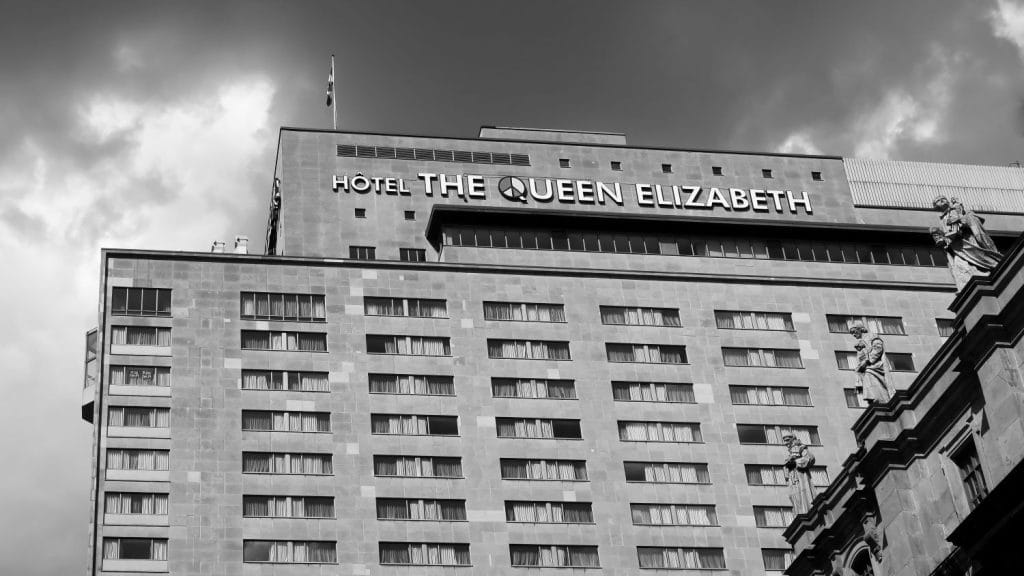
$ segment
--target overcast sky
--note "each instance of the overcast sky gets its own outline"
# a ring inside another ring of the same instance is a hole
[[[100,247],[208,250],[211,241],[246,233],[260,252],[278,128],[284,126],[330,128],[330,111],[323,106],[330,53],[336,53],[340,126],[351,130],[470,136],[483,124],[625,132],[633,145],[805,152],[901,159],[1004,164],[1024,158],[1024,0],[699,1],[319,2],[1,2],[0,24],[0,301],[5,302],[0,340],[0,407],[0,575],[79,574],[86,559],[91,427],[79,417],[84,332],[95,325]]]

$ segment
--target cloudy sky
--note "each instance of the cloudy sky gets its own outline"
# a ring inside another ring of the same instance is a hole
[[[484,124],[626,132],[635,145],[805,152],[901,159],[1001,164],[1024,160],[1024,0],[724,1],[293,2],[4,2],[0,25],[0,301],[5,302],[0,357],[3,416],[0,420],[0,574],[79,574],[86,557],[91,426],[79,419],[84,332],[95,325],[100,247],[207,250],[212,240],[246,233],[260,252],[278,126],[331,127],[323,95],[330,53],[336,53],[340,125],[352,130],[471,136]]]

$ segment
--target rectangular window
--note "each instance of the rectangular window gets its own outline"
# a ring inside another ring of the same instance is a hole
[[[511,563],[512,567],[559,567],[598,568],[600,565],[597,546],[540,545],[509,544]]]
[[[712,166],[712,174],[718,176],[724,175],[723,174],[723,168],[719,166]]]
[[[579,420],[569,419],[504,418],[503,418],[496,418],[497,438],[543,439],[582,439]]]
[[[355,208],[354,211],[354,217],[360,219],[365,219],[366,217],[366,209],[362,208]]]
[[[615,401],[642,402],[687,403],[696,403],[692,384],[660,382],[612,381],[613,397]]]
[[[329,433],[331,429],[330,412],[277,411],[242,410],[242,431],[302,432],[311,433]]]
[[[285,331],[241,330],[241,350],[284,351],[327,352],[327,333]]]
[[[157,386],[166,387],[170,386],[170,367],[156,367],[113,365],[110,369],[110,380],[109,384],[112,386]]]
[[[726,568],[723,548],[665,547],[642,547],[637,547],[639,566],[642,569],[693,569],[722,570]]]
[[[972,510],[987,496],[988,491],[977,450],[973,440],[970,440],[953,455],[952,460],[959,470],[967,499]]]
[[[415,211],[410,211],[406,210],[408,211],[404,211],[404,218],[405,220],[409,220],[411,221],[416,219],[416,215]]]
[[[485,320],[500,321],[547,322],[562,323],[566,322],[564,306],[560,304],[526,303],[516,302],[483,302]]]
[[[492,393],[495,398],[568,399],[577,399],[574,380],[544,379],[520,378],[492,378]]]
[[[764,312],[738,311],[723,311],[715,310],[715,316],[717,327],[721,329],[756,330],[795,331],[790,313]]]
[[[404,298],[392,297],[364,297],[364,313],[368,316],[385,316],[431,318],[448,318],[446,300],[437,299]]]
[[[171,317],[171,290],[158,288],[143,288],[115,287],[112,290],[111,316],[138,316]]]
[[[368,375],[370,394],[422,395],[433,396],[455,396],[453,376],[396,374],[380,374],[372,373]]]
[[[365,260],[375,260],[375,247],[359,246],[350,246],[349,250],[350,254],[350,259]]]
[[[661,166],[663,174],[664,173],[672,173],[672,165],[670,164],[662,164]]]
[[[729,387],[732,404],[737,405],[765,405],[788,406],[812,406],[808,388],[798,387],[752,386],[741,386],[735,385]]]
[[[157,327],[133,326],[111,326],[111,345],[128,346],[171,347],[171,328]]]
[[[517,523],[593,524],[594,520],[591,502],[559,502],[537,501],[505,501],[506,522]]]
[[[500,463],[501,478],[507,480],[563,481],[588,481],[588,475],[585,461],[581,460],[512,459],[501,458]]]
[[[570,166],[570,161],[569,159],[561,158],[563,159],[559,159],[559,164],[561,168],[569,168]]]
[[[681,323],[678,309],[672,308],[631,307],[599,306],[602,323],[608,325],[636,325],[680,327]]]
[[[301,564],[337,564],[336,541],[299,541],[243,540],[243,563],[278,563]]]
[[[241,319],[260,320],[282,320],[289,321],[326,322],[325,295],[282,293],[250,292],[240,292],[240,315]]]
[[[915,371],[913,359],[913,355],[909,353],[901,353],[885,352],[886,367],[888,371],[897,372],[911,372]],[[835,351],[835,355],[838,369],[843,370],[856,370],[857,364],[857,353],[852,351]]]
[[[304,475],[333,475],[333,463],[331,454],[271,452],[242,452],[242,474]]]
[[[169,450],[135,449],[123,449],[107,448],[106,468],[112,470],[167,471],[169,462]]]
[[[334,497],[243,495],[243,517],[250,518],[291,518],[328,519],[335,518]]]
[[[547,360],[571,360],[568,341],[518,340],[488,339],[488,357],[494,359],[524,359]]]
[[[392,435],[437,436],[458,436],[458,416],[452,416],[385,414],[371,414],[371,429],[373,434]]]
[[[822,176],[822,172],[818,171],[813,171],[812,170],[811,175],[813,181],[821,181],[823,180]]]
[[[471,562],[469,548],[470,544],[388,542],[379,542],[379,564],[384,565],[441,566],[470,566]]]
[[[374,354],[408,355],[421,356],[451,356],[450,339],[446,337],[413,336],[397,335],[384,335],[366,334],[367,353]]]
[[[168,494],[161,493],[106,492],[105,497],[105,514],[122,515],[168,515]]]
[[[675,364],[687,364],[686,346],[650,344],[625,344],[607,343],[606,348],[607,361],[611,362],[632,363]]]
[[[952,319],[936,318],[935,320],[938,332],[941,337],[948,337],[952,335],[954,331],[954,320]]]
[[[610,162],[611,168],[611,170],[616,171],[620,171],[622,170],[622,166],[620,161],[612,161]]]
[[[148,538],[103,538],[103,558],[111,560],[152,560],[167,561],[167,551],[168,539]]]
[[[786,549],[762,549],[762,554],[765,570],[771,572],[784,572],[792,562],[794,558],[794,554],[792,550]]]
[[[784,465],[767,465],[747,464],[745,467],[748,485],[755,486],[788,486]],[[823,487],[827,487],[830,482],[826,467],[822,466],[813,466],[811,469],[811,478],[814,486]]]
[[[658,442],[691,443],[702,443],[703,440],[699,423],[648,421],[619,421],[618,425],[620,441],[629,442]]]
[[[287,371],[283,370],[252,370],[242,369],[242,390],[251,390],[290,391],[313,392],[330,392],[328,372]]]
[[[164,428],[169,428],[169,408],[110,406],[108,414],[108,426],[115,427]]]
[[[771,178],[773,177],[772,170],[770,169],[762,169],[762,177],[765,178]]]
[[[850,328],[857,323],[863,324],[870,333],[888,335],[906,335],[902,317],[845,315],[827,314],[826,317],[830,333],[849,333]]]
[[[791,434],[795,436],[807,445],[820,445],[820,439],[817,426],[794,426],[750,424],[736,424],[740,444],[761,444],[780,445],[784,444],[782,437]]]
[[[447,499],[376,498],[377,520],[467,521],[466,511],[465,500]]]
[[[722,353],[725,366],[746,367],[798,368],[803,368],[802,360],[799,349],[778,349],[756,348],[722,347]]]
[[[794,519],[793,507],[775,506],[753,506],[756,526],[763,528],[786,528]]]
[[[632,523],[636,525],[683,526],[717,526],[718,522],[715,505],[667,504],[630,504]]]
[[[866,408],[868,404],[862,393],[858,392],[855,388],[844,388],[844,395],[848,408]]]
[[[693,484],[711,484],[707,464],[668,462],[632,462],[626,461],[624,465],[626,482]]]
[[[425,249],[406,248],[400,248],[399,250],[400,260],[407,262],[425,262],[427,261]]]
[[[461,457],[413,456],[385,455],[374,455],[374,475],[378,477],[438,478],[462,478],[463,474],[461,461]]]

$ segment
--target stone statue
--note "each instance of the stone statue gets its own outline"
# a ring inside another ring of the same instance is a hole
[[[868,547],[871,554],[876,561],[882,562],[882,533],[878,526],[876,517],[872,514],[867,514],[862,518],[862,523],[864,534],[864,540]]]
[[[1002,256],[983,227],[983,220],[972,211],[967,209],[959,200],[940,195],[933,200],[933,208],[942,213],[939,218],[941,226],[929,229],[935,243],[946,252],[950,270],[956,284],[958,293],[965,286],[972,276],[988,274],[998,263]]]
[[[856,323],[850,327],[850,333],[856,340],[854,347],[857,353],[855,369],[857,390],[864,396],[867,401],[885,403],[891,399],[891,391],[887,382],[884,341],[876,335],[872,336],[869,343],[862,337],[869,331],[860,323]]]
[[[787,457],[784,465],[786,477],[790,492],[790,497],[795,515],[808,512],[815,496],[810,470],[815,461],[813,454],[795,435],[788,434],[783,437],[783,441],[787,447]]]

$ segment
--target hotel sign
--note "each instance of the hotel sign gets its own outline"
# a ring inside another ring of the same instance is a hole
[[[414,192],[430,197],[457,197],[465,201],[484,200],[494,193],[508,201],[519,204],[545,204],[550,203],[592,205],[624,205],[624,198],[630,196],[641,206],[669,209],[770,212],[799,214],[801,207],[804,214],[813,214],[808,193],[783,190],[706,187],[699,185],[625,184],[616,182],[610,183],[591,180],[540,178],[506,176],[496,179],[479,175],[451,175],[436,173],[418,173],[416,183],[406,182],[405,178],[368,176],[358,173],[353,176],[334,174],[332,185],[333,192],[403,196],[411,196]]]

